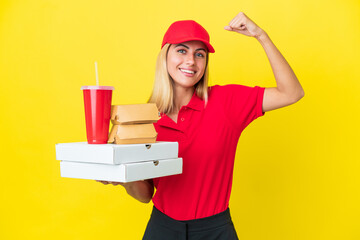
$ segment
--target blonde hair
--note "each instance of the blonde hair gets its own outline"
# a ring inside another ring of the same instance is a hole
[[[172,79],[167,70],[167,54],[171,44],[167,43],[163,47],[158,55],[156,63],[155,79],[152,93],[147,103],[155,103],[160,112],[166,114],[170,113],[175,110],[174,91],[174,83]],[[206,65],[204,75],[200,80],[195,86],[195,90],[198,97],[204,100],[206,105],[208,98],[208,77],[209,73],[208,66],[209,56],[207,52],[206,61]]]

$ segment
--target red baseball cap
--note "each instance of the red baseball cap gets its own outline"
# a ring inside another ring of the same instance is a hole
[[[211,46],[210,42],[210,38],[208,33],[201,25],[196,22],[192,20],[185,20],[181,21],[177,21],[171,24],[164,36],[161,48],[167,43],[174,44],[180,43],[188,41],[197,40],[201,41],[207,46],[208,50],[210,53],[214,53],[215,51],[213,47]]]

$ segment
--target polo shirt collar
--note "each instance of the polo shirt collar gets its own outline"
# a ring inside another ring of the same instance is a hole
[[[182,107],[183,109],[184,107],[197,111],[202,111],[204,108],[204,101],[196,95],[196,91],[195,91],[191,99],[187,105]],[[157,124],[179,130],[181,131],[176,123],[169,118],[166,114],[160,113],[161,117],[157,122]]]
[[[194,110],[201,111],[204,109],[204,104],[205,104],[203,100],[197,96],[196,91],[197,90],[195,90],[193,95],[191,99],[187,105],[184,107],[190,108]]]

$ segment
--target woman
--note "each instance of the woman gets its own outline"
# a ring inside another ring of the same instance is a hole
[[[276,81],[277,86],[273,88],[250,87],[239,85],[216,86],[208,87],[208,69],[209,53],[216,52],[209,41],[209,35],[203,27],[194,21],[179,21],[172,24],[167,31],[164,37],[161,50],[157,61],[156,74],[153,92],[149,102],[156,103],[162,115],[160,120],[154,125],[158,133],[157,141],[179,141],[179,157],[183,158],[183,174],[130,183],[111,183],[115,185],[120,184],[125,187],[128,193],[139,201],[147,203],[152,200],[155,205],[143,239],[238,239],[232,223],[228,206],[232,183],[232,178],[235,154],[238,140],[242,132],[249,123],[266,112],[295,103],[304,96],[304,91],[291,68],[265,32],[241,11],[224,29],[235,32],[257,39],[264,49],[270,62]],[[153,198],[154,186],[158,190]],[[106,184],[111,182],[102,182]]]

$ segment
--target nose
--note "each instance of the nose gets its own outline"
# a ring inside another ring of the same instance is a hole
[[[192,54],[188,54],[186,58],[186,64],[189,65],[194,65],[195,59],[194,61],[194,56]]]

